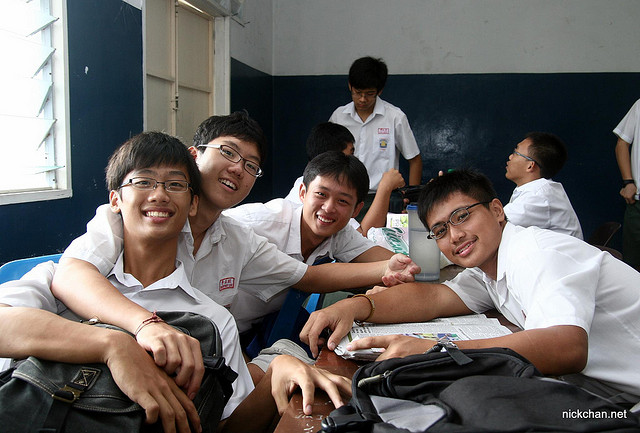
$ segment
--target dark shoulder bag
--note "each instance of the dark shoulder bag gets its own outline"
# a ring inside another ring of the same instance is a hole
[[[466,350],[436,345],[436,350],[430,353],[374,362],[361,367],[354,375],[352,386],[352,399],[348,404],[333,411],[322,423],[322,432],[413,432],[640,432],[640,424],[636,415],[622,408],[571,384],[546,378],[526,359],[509,349],[501,348]]]
[[[144,410],[130,399],[117,387],[106,364],[73,364],[48,361],[30,357],[15,368],[4,372],[0,378],[0,431],[7,433],[40,433],[163,432],[160,421],[150,426],[144,423],[145,415]],[[204,432],[215,432],[223,410],[232,393],[232,383],[238,375],[225,364],[219,331],[211,320],[198,314],[186,312],[159,312],[158,314],[164,321],[200,341],[205,367],[205,374],[199,391],[194,401]],[[126,331],[108,324],[95,324],[104,327]]]

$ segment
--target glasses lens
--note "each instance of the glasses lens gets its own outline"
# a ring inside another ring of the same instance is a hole
[[[262,174],[262,170],[261,169],[258,165],[253,162],[246,160],[244,166],[245,170],[250,174],[253,176],[258,177]]]
[[[220,148],[220,152],[224,157],[233,162],[236,162],[240,161],[241,157],[240,156],[235,150],[230,147],[221,144]]]
[[[147,190],[155,188],[157,182],[153,179],[147,178],[133,178],[129,181],[134,188],[143,190]]]
[[[436,225],[432,227],[430,235],[431,235],[431,238],[436,239],[436,240],[441,238],[444,237],[447,231],[447,227],[446,224],[442,223],[440,224],[436,224]]]
[[[451,214],[450,219],[451,224],[456,225],[462,224],[469,216],[469,212],[468,209],[463,208],[455,211]]]
[[[171,180],[165,182],[165,189],[170,192],[183,192],[188,190],[189,186],[188,182],[179,180]]]

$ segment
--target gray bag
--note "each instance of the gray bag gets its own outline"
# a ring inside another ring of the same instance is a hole
[[[144,423],[144,410],[125,395],[116,385],[107,366],[103,364],[73,364],[47,361],[30,357],[14,369],[4,372],[0,378],[0,431],[7,433],[43,433],[162,432],[161,422],[149,426]],[[232,393],[232,383],[238,376],[224,361],[219,331],[211,320],[198,314],[186,312],[158,312],[158,316],[177,329],[188,334],[200,341],[205,367],[205,374],[199,391],[194,401],[204,432],[215,432],[221,417],[223,409]],[[100,326],[127,332],[111,325],[96,324]]]

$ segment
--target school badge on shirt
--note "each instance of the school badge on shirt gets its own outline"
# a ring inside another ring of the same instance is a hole
[[[233,289],[235,286],[235,277],[230,277],[226,278],[220,279],[219,284],[219,291],[222,291],[228,289]]]
[[[388,136],[390,133],[390,128],[386,127],[379,127],[377,130],[377,135],[380,136]],[[379,148],[382,150],[386,149],[388,145],[388,140],[386,137],[383,137],[379,138]]]

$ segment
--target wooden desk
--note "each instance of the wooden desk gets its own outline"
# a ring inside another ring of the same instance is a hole
[[[288,407],[275,428],[274,433],[315,433],[320,430],[322,420],[335,408],[325,392],[318,389],[315,394],[312,416],[304,415],[302,408],[302,396],[299,391],[293,394]],[[351,378],[359,366],[356,362],[344,359],[333,352],[323,348],[320,353],[316,365],[336,374]],[[455,265],[451,265],[441,269],[439,283],[453,278],[465,268]],[[518,327],[512,324],[496,310],[491,310],[485,313],[489,317],[494,317],[513,332],[519,331]]]
[[[320,430],[322,419],[326,417],[334,408],[334,407],[327,394],[323,391],[317,390],[315,394],[313,409],[313,414],[308,416],[303,413],[302,406],[302,396],[300,392],[296,392],[291,399],[288,408],[281,418],[274,432],[277,433],[295,433],[299,432],[310,433],[314,433]],[[318,358],[316,365],[325,369],[333,373],[348,377],[352,377],[359,366],[353,361],[344,359],[329,350],[322,349]]]

